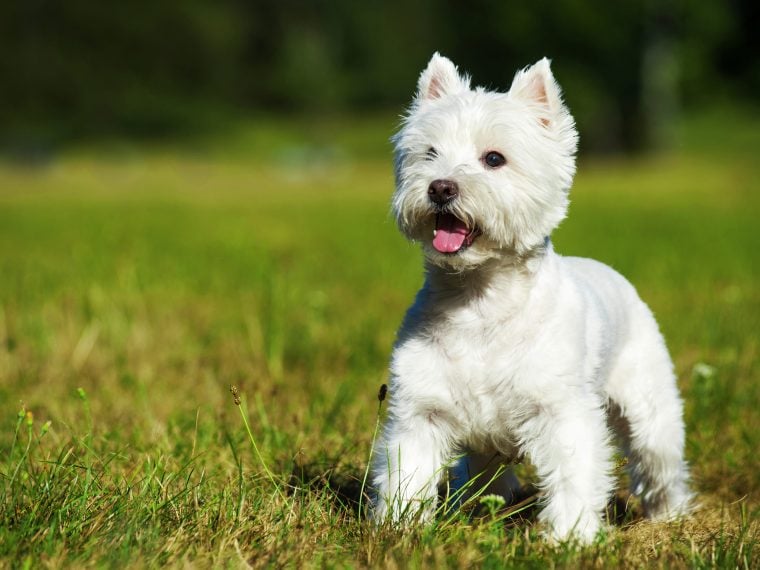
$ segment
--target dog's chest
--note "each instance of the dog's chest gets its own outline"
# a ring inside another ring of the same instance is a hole
[[[514,319],[503,320],[478,314],[464,316],[459,321],[449,322],[448,329],[435,339],[439,358],[444,369],[442,379],[457,406],[468,416],[471,422],[483,421],[491,422],[494,415],[503,415],[505,408],[511,407],[511,390],[514,377],[520,373],[523,363],[521,351],[526,337],[524,327]]]
[[[514,387],[515,378],[525,374],[526,343],[531,335],[532,327],[517,315],[485,310],[481,307],[462,307],[436,316],[406,342],[397,347],[393,367],[406,405],[411,405],[417,413],[426,415],[431,421],[445,423],[460,444],[476,451],[496,450],[506,454],[513,447],[509,429],[525,404]]]

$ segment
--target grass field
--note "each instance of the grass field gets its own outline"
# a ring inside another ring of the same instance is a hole
[[[532,515],[443,516],[432,527],[403,532],[388,528],[375,533],[358,515],[357,499],[378,414],[377,389],[386,379],[386,364],[396,327],[421,280],[420,254],[399,236],[386,211],[392,183],[386,138],[393,126],[391,118],[358,123],[269,123],[262,129],[243,129],[231,138],[136,150],[114,145],[78,149],[36,168],[0,163],[0,567],[209,566],[567,567],[757,567],[760,562],[760,373],[760,238],[760,120],[746,115],[706,116],[682,126],[675,151],[645,158],[581,160],[569,217],[554,236],[558,252],[599,258],[628,276],[656,313],[671,350],[686,403],[687,451],[702,508],[688,521],[657,525],[641,521],[633,501],[620,524],[591,548],[547,545],[531,525]],[[229,385],[241,390],[241,408],[234,404]],[[253,440],[246,433],[241,411],[248,413]]]

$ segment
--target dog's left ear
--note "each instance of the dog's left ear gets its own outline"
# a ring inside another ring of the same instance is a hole
[[[549,126],[556,118],[560,114],[567,111],[562,101],[561,90],[550,69],[550,60],[543,58],[533,65],[517,72],[509,91],[509,95],[529,103],[536,108],[543,124]]]

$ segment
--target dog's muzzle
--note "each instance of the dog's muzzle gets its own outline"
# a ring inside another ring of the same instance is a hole
[[[444,179],[436,179],[429,185],[428,192],[428,196],[431,201],[438,206],[442,206],[448,203],[454,199],[459,195],[459,189],[458,185],[455,181]]]

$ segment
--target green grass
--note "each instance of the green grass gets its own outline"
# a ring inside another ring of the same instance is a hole
[[[760,240],[757,236],[760,210],[759,120],[744,115],[720,122],[711,117],[684,125],[678,150],[663,156],[581,161],[569,217],[554,236],[557,251],[602,259],[628,276],[655,311],[671,348],[685,401],[689,458],[703,509],[685,522],[657,525],[641,521],[632,508],[625,521],[592,547],[552,546],[542,541],[530,522],[496,514],[468,519],[463,513],[409,533],[385,529],[375,534],[357,515],[357,501],[376,421],[378,387],[383,383],[394,332],[421,279],[420,255],[398,235],[386,209],[392,185],[389,157],[382,155],[394,118],[355,124],[311,123],[303,136],[294,121],[278,132],[276,123],[192,148],[137,150],[79,149],[38,170],[0,164],[0,567],[80,566],[374,566],[431,567],[576,566],[750,567],[758,563],[760,496],[760,380],[758,358],[760,335]],[[719,145],[701,141],[720,127],[738,134]],[[234,404],[229,385],[241,390],[241,408]],[[239,412],[250,418],[250,438]]]

